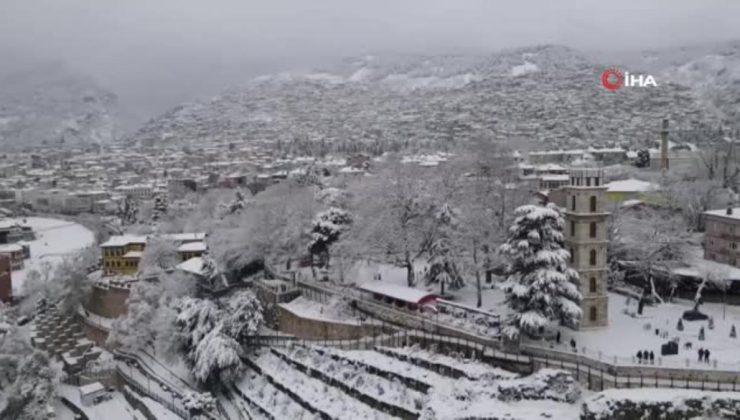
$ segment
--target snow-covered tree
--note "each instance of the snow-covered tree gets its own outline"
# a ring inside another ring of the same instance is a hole
[[[435,217],[438,232],[430,248],[429,269],[426,275],[426,284],[439,283],[442,296],[445,292],[444,289],[446,284],[454,290],[464,287],[464,280],[458,268],[458,261],[459,257],[455,251],[453,243],[453,236],[458,226],[459,211],[446,203],[441,206]]]
[[[312,223],[311,234],[311,241],[309,242],[308,249],[311,255],[320,257],[320,266],[329,266],[329,253],[331,245],[338,241],[340,237],[349,227],[353,221],[352,215],[346,210],[335,207],[330,208],[317,214]]]
[[[169,204],[168,199],[166,194],[159,194],[155,196],[152,212],[152,220],[157,221],[161,219],[168,211]]]
[[[215,412],[216,405],[215,400],[211,394],[206,392],[207,393],[187,392],[183,398],[183,405],[190,415],[192,420],[197,420],[201,418],[207,418],[207,414]]]
[[[203,383],[212,383],[220,378],[236,376],[243,367],[239,354],[246,339],[257,332],[263,323],[263,318],[259,302],[251,291],[240,291],[233,295],[217,300],[190,298],[185,298],[180,301],[176,323],[178,334],[179,350],[183,355],[195,378]]]
[[[147,241],[139,266],[139,270],[143,277],[160,275],[177,265],[179,262],[176,245],[173,241],[160,236],[152,236]]]
[[[55,371],[50,365],[50,360],[46,354],[27,347],[24,352],[17,354],[16,362],[17,366],[10,371],[6,370],[5,362],[6,357],[2,357],[3,361],[0,366],[4,371],[3,379],[13,379],[4,387],[0,388],[0,418],[6,419],[29,420],[34,420],[46,417],[46,407],[53,402],[55,391],[54,387],[57,375]],[[0,345],[0,356],[5,356],[5,352],[4,345]]]
[[[640,149],[637,153],[637,157],[635,158],[634,165],[639,168],[646,168],[650,166],[650,154],[648,149]]]
[[[221,203],[219,206],[221,216],[219,217],[223,218],[229,215],[239,214],[241,212],[247,207],[248,201],[244,192],[237,189],[234,194],[234,198],[230,202],[226,203]]]
[[[219,324],[217,327],[207,333],[204,337],[197,345],[192,353],[192,372],[194,377],[198,380],[205,383],[215,380],[220,377],[225,373],[231,378],[237,378],[243,367],[241,360],[239,356],[240,346],[236,340],[225,334],[223,324]]]
[[[228,315],[224,322],[226,333],[241,343],[248,338],[256,334],[264,322],[261,304],[257,298],[251,290],[243,290],[235,293],[227,298],[225,305],[225,309]]]
[[[507,272],[508,276],[505,284],[506,302],[512,311],[503,333],[511,339],[517,339],[522,333],[530,335],[536,333],[553,320],[565,325],[577,325],[582,314],[579,305],[581,296],[578,290],[579,279],[576,271],[568,267],[569,253],[564,248],[564,239],[563,232],[564,220],[558,208],[551,203],[546,206],[524,205],[515,210],[516,219],[510,228],[506,243],[501,246],[500,250],[508,259]]]
[[[138,223],[139,207],[137,202],[130,197],[127,196],[119,205],[118,211],[117,213],[120,219],[122,225],[130,225]]]
[[[135,283],[131,290],[127,301],[128,309],[125,316],[118,318],[114,321],[107,341],[114,346],[118,345],[127,350],[134,350],[145,349],[156,353],[155,339],[160,332],[152,321],[156,318],[159,307],[159,300],[164,291],[159,281],[143,280]]]

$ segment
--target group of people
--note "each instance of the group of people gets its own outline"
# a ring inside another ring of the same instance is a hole
[[[643,362],[647,364],[654,364],[655,357],[653,351],[641,350],[637,352],[637,356],[638,362],[642,364]]]
[[[710,351],[707,349],[700,348],[698,351],[698,361],[701,362],[709,363]]]

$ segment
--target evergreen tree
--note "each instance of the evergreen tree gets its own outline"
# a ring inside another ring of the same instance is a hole
[[[579,304],[582,297],[578,290],[579,280],[577,272],[567,266],[571,255],[564,249],[564,238],[563,233],[564,219],[556,206],[551,203],[546,206],[529,205],[521,206],[515,210],[515,220],[508,233],[507,241],[500,249],[501,253],[508,258],[507,271],[507,280],[505,284],[506,302],[513,312],[507,320],[504,334],[511,339],[517,339],[521,333],[532,335],[551,321],[558,321],[562,324],[572,326],[577,325],[582,314]]]
[[[634,165],[639,168],[645,168],[650,166],[650,155],[648,150],[646,149],[642,149],[638,151],[637,156],[635,160]]]
[[[458,222],[458,211],[447,204],[444,204],[435,216],[435,222],[437,223],[438,233],[430,248],[429,269],[426,276],[426,284],[440,283],[440,294],[444,295],[445,291],[445,285],[449,285],[452,290],[458,289],[464,286],[464,280],[456,264],[457,257],[452,245],[452,238]]]
[[[347,211],[334,206],[317,214],[312,223],[311,238],[308,249],[312,256],[319,256],[320,260],[319,266],[328,266],[329,260],[329,249],[331,245],[338,241],[342,233],[349,228],[353,221],[352,215]]]
[[[167,196],[163,194],[158,194],[155,198],[154,204],[152,212],[152,220],[155,221],[159,220],[162,216],[166,214],[168,210],[168,203]]]
[[[118,210],[118,215],[121,221],[121,225],[129,225],[134,224],[138,222],[138,212],[139,212],[137,203],[132,198],[127,196],[120,204]]]

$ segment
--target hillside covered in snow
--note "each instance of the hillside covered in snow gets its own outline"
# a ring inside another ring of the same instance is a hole
[[[173,142],[180,144],[207,141],[264,140],[282,144],[320,143],[328,151],[385,151],[409,147],[418,149],[451,147],[455,142],[485,138],[511,141],[534,140],[537,148],[632,144],[656,138],[661,118],[667,117],[687,127],[696,121],[714,121],[718,116],[707,114],[691,90],[677,84],[659,81],[659,88],[608,91],[600,85],[600,76],[604,66],[567,47],[541,46],[507,51],[489,55],[391,56],[365,56],[344,60],[336,65],[305,74],[279,74],[260,77],[207,101],[183,104],[150,121],[128,138],[128,142],[149,145]]]
[[[72,144],[97,144],[111,142],[117,138],[119,128],[117,99],[114,94],[102,88],[89,78],[76,73],[58,62],[35,62],[20,70],[8,71],[0,71],[0,146],[5,150],[32,146]]]

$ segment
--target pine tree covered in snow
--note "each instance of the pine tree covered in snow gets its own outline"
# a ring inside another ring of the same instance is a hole
[[[224,322],[227,334],[240,342],[257,333],[264,321],[262,314],[262,308],[259,301],[252,291],[239,291],[228,298],[225,304],[225,308],[228,315]]]
[[[517,339],[521,333],[532,335],[551,321],[557,321],[566,325],[577,325],[582,312],[579,306],[581,296],[578,290],[579,281],[577,272],[568,267],[569,254],[564,248],[564,237],[562,232],[564,220],[558,208],[551,203],[546,206],[526,205],[515,209],[515,220],[509,231],[506,243],[500,247],[500,252],[508,258],[507,271],[508,275],[505,287],[507,305],[512,309],[513,313],[507,321],[503,334],[512,339]]]
[[[446,285],[455,290],[464,286],[464,281],[456,262],[457,256],[454,250],[452,236],[458,224],[458,210],[453,208],[446,203],[441,208],[434,217],[438,227],[438,233],[430,247],[429,269],[426,276],[426,284],[439,283],[442,296],[445,292],[444,289]]]
[[[252,291],[241,291],[221,300],[186,298],[181,300],[176,320],[179,348],[196,379],[205,383],[211,382],[225,375],[231,377],[239,373],[243,366],[239,354],[243,343],[250,336],[256,334],[263,323],[262,309]]]
[[[155,198],[153,207],[152,212],[152,220],[157,221],[161,219],[167,213],[169,204],[166,194],[158,194]]]
[[[331,245],[338,241],[342,233],[346,231],[353,222],[352,216],[348,211],[335,207],[330,208],[317,214],[312,223],[311,238],[308,249],[312,255],[319,256],[320,260],[320,266],[328,266],[329,260],[329,249]]]
[[[138,205],[135,200],[130,197],[126,197],[119,205],[118,211],[118,215],[121,221],[121,225],[130,225],[134,224],[138,222],[138,214],[139,212]]]

